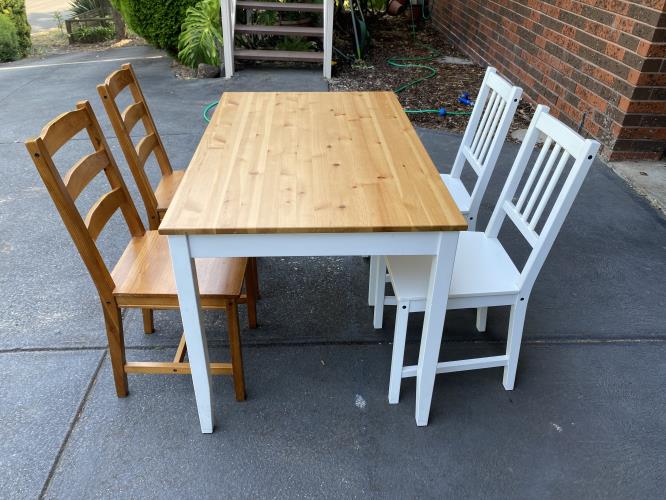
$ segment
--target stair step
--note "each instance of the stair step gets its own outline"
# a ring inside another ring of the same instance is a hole
[[[241,0],[237,0],[236,5],[237,7],[245,9],[268,10],[292,12],[323,12],[323,3],[318,4],[316,3],[300,3],[296,2],[292,3],[275,2],[267,1]]]
[[[258,34],[281,35],[293,36],[316,37],[324,37],[324,31],[322,27],[283,26],[277,25],[267,26],[269,25],[245,25],[237,24],[234,31],[238,34]]]
[[[323,62],[323,52],[290,51],[276,50],[261,50],[235,49],[234,52],[235,59],[252,60],[294,61],[303,62]]]

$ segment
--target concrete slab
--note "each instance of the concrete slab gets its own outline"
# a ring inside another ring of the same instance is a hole
[[[70,431],[89,383],[97,369],[103,355],[103,351],[71,351],[67,352],[17,352],[0,354],[0,372],[2,380],[0,384],[0,480],[1,497],[16,499],[32,499],[38,497],[54,463],[64,440]]]
[[[130,381],[131,397],[121,401],[114,396],[109,367],[106,363],[47,491],[46,498],[141,498],[229,496],[247,498],[386,498],[496,497],[527,498],[661,498],[665,474],[661,458],[666,447],[663,380],[666,375],[665,343],[652,344],[524,346],[516,390],[508,393],[502,389],[500,369],[444,375],[438,377],[429,427],[417,428],[414,422],[414,382],[404,381],[402,403],[391,407],[386,400],[391,346],[302,346],[245,349],[249,399],[243,403],[234,403],[230,379],[215,378],[217,425],[213,435],[200,435],[189,377],[133,377]],[[450,346],[446,358],[486,354],[486,348],[471,344]]]
[[[644,196],[659,210],[664,214],[666,211],[666,161],[623,161],[609,163],[610,168],[633,187],[635,190]]]

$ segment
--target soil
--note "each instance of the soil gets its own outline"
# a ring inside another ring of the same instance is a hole
[[[398,93],[398,98],[405,108],[415,110],[444,108],[448,111],[469,112],[473,107],[459,103],[458,98],[465,92],[469,93],[470,99],[474,99],[483,79],[485,68],[473,63],[460,51],[448,42],[443,34],[435,30],[429,21],[422,22],[413,29],[411,20],[405,15],[393,17],[387,15],[367,19],[368,29],[371,36],[371,45],[363,62],[351,62],[337,54],[334,75],[330,85],[331,91],[376,90],[395,90],[401,85],[432,73],[424,68],[398,68],[387,64],[390,58],[434,56],[431,60],[415,62],[432,68],[437,71],[436,75]],[[410,114],[410,118],[414,124],[422,127],[447,130],[463,133],[469,116],[441,116],[436,113]],[[355,49],[350,41],[354,37],[345,35],[345,25],[352,26],[342,18],[336,29],[335,47],[344,53],[351,54]],[[512,125],[512,130],[526,128],[532,113],[529,104],[522,103]],[[450,58],[456,58],[455,64],[450,63]]]
[[[31,34],[32,48],[29,58],[42,58],[47,56],[65,53],[87,51],[100,51],[110,48],[141,45],[146,45],[146,41],[135,35],[131,34],[126,38],[120,41],[110,40],[105,42],[86,44],[69,44],[68,37],[64,32],[57,28],[52,29]]]

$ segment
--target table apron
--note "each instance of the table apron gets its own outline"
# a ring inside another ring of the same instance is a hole
[[[379,255],[436,255],[440,239],[457,238],[457,232],[453,231],[440,232],[430,231],[428,232],[387,232],[365,233],[290,233],[268,234],[201,234],[187,235],[192,258],[235,257],[324,256]],[[178,235],[170,235],[169,238],[178,238]]]

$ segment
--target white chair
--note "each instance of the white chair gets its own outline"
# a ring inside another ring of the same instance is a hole
[[[511,305],[506,351],[505,355],[438,363],[437,373],[443,373],[493,367],[504,367],[503,384],[506,390],[513,390],[526,309],[532,287],[554,241],[587,173],[600,144],[582,137],[549,114],[546,106],[538,106],[523,142],[485,232],[460,232],[447,309],[477,308],[477,328],[481,331],[485,330],[487,307]],[[389,403],[398,403],[401,379],[416,376],[416,366],[403,366],[403,361],[408,318],[409,312],[424,311],[432,257],[410,256],[385,257],[397,305],[389,394]],[[533,248],[522,270],[518,270],[498,239],[498,234],[507,216]],[[545,135],[545,141],[525,181],[521,182],[540,134]],[[383,309],[384,296],[378,298],[376,308]],[[559,192],[554,202],[549,203],[555,191]]]
[[[522,94],[522,88],[513,85],[498,74],[494,67],[488,67],[482,83],[467,127],[457,154],[450,174],[441,174],[442,179],[459,209],[468,221],[468,229],[474,232],[479,208],[514,116]],[[378,269],[377,257],[371,257],[368,302],[371,306],[375,304],[375,293],[377,285],[376,276],[385,276],[385,269]],[[477,177],[471,193],[467,189],[461,179],[461,175],[467,162],[471,166]]]

